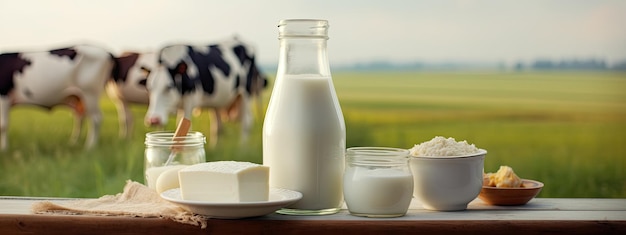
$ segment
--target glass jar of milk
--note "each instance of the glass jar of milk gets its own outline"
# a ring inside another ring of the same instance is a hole
[[[280,48],[278,68],[276,78],[263,125],[263,164],[270,167],[270,187],[293,190],[303,193],[303,199],[277,212],[283,214],[296,214],[315,215],[332,214],[338,212],[343,203],[342,184],[342,176],[344,168],[345,140],[346,132],[344,119],[332,80],[327,54],[328,24],[326,20],[281,20],[278,24]]]
[[[404,149],[381,147],[353,147],[346,150],[346,167],[343,180],[345,201],[349,211],[352,215],[370,217],[397,217],[405,215],[408,209],[413,196],[413,178],[408,164],[409,156],[409,151]]]
[[[206,142],[206,138],[202,133],[191,131],[185,136],[176,137],[174,141],[174,132],[170,131],[157,131],[146,134],[145,145],[145,159],[144,163],[145,177],[145,184],[150,188],[156,189],[156,182],[160,174],[172,168],[180,168],[180,165],[191,165],[199,163],[206,162],[206,158],[204,146]],[[167,161],[174,148],[173,159],[166,165]]]

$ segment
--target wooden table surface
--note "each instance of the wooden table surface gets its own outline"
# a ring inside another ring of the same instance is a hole
[[[250,219],[230,220],[210,219],[206,229],[157,218],[136,218],[105,216],[61,215],[44,215],[32,214],[30,208],[32,203],[41,200],[65,200],[56,198],[0,197],[0,234],[158,234],[316,234],[339,234],[343,235],[354,234],[484,234],[626,234],[626,199],[598,199],[582,198],[574,199],[534,198],[528,205],[507,207],[486,205],[478,199],[472,202],[466,211],[446,212],[430,211],[423,209],[419,203],[414,201],[407,215],[403,217],[382,219],[378,218],[367,218],[352,216],[345,209],[334,215],[320,216],[291,216],[275,214]]]

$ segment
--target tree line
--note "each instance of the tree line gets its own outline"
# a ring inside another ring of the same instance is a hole
[[[576,59],[556,61],[543,59],[540,59],[533,62],[526,64],[519,62],[515,65],[515,69],[518,70],[532,69],[533,70],[626,70],[626,61],[623,61],[610,65],[604,60],[595,59],[579,60]]]
[[[532,70],[609,70],[626,71],[626,60],[611,64],[601,59],[581,59],[558,60],[538,59],[531,62],[518,62],[512,65],[508,65],[505,63],[484,63],[462,62],[433,62],[429,63],[423,62],[414,62],[396,63],[388,61],[375,61],[336,65],[331,64],[333,70],[342,71],[409,71],[432,70],[477,70],[486,69],[509,70],[513,69],[517,71]],[[277,68],[275,64],[261,65],[262,70],[275,72]]]

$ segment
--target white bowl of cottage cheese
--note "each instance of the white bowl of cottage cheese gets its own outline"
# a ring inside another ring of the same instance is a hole
[[[467,141],[457,141],[453,138],[446,138],[438,136],[431,140],[414,146],[413,148],[409,149],[411,156],[409,163],[414,180],[414,197],[419,201],[425,209],[441,211],[452,211],[465,210],[469,202],[475,199],[481,191],[483,180],[484,159],[488,151],[478,148],[472,144],[468,144]]]

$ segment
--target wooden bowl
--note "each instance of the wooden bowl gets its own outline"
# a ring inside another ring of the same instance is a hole
[[[544,185],[542,182],[526,179],[522,179],[522,187],[514,188],[502,188],[486,186],[483,186],[479,195],[477,196],[485,203],[493,205],[506,206],[523,205],[527,203],[537,195],[541,190]]]

